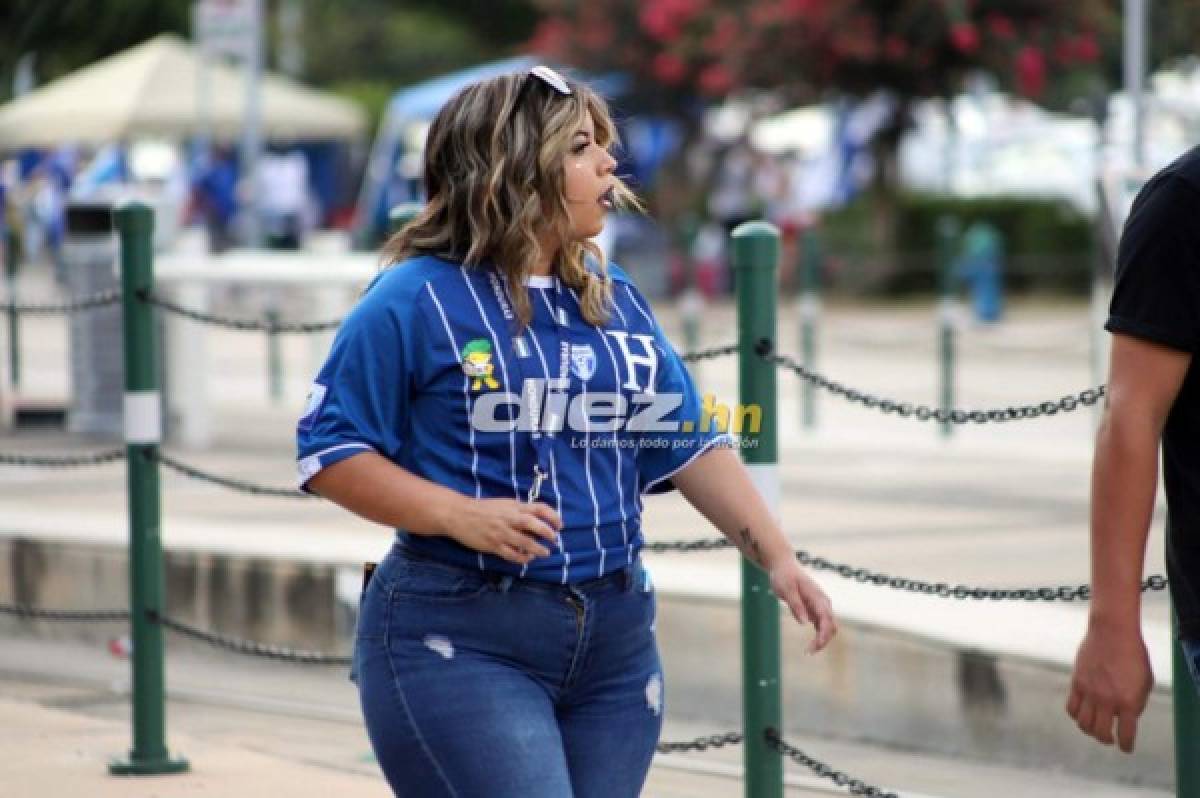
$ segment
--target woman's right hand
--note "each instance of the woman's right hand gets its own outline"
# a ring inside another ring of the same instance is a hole
[[[443,533],[462,545],[474,550],[491,554],[519,565],[524,565],[534,559],[550,555],[550,550],[541,541],[547,542],[552,546],[557,543],[562,521],[554,509],[541,502],[526,503],[511,499],[466,499],[453,505],[443,523]]]

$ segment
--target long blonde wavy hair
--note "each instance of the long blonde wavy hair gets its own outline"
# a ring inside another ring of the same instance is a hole
[[[609,148],[617,142],[616,129],[605,100],[584,84],[568,78],[572,94],[563,95],[524,71],[478,82],[461,90],[439,111],[428,133],[424,156],[424,179],[427,201],[422,211],[383,245],[382,257],[391,266],[416,255],[433,255],[475,266],[489,258],[504,276],[521,328],[529,323],[533,311],[525,283],[542,252],[538,234],[548,229],[551,239],[561,242],[556,264],[558,277],[577,292],[586,322],[602,326],[608,319],[612,290],[603,253],[591,240],[571,240],[569,214],[564,191],[564,162],[575,132],[590,112],[594,125],[596,145]],[[636,197],[620,179],[614,179],[615,206],[642,209]],[[590,273],[586,261],[589,255],[599,266],[598,273]],[[524,80],[534,84],[522,89]]]

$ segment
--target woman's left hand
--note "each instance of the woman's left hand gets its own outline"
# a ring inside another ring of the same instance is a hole
[[[831,602],[825,593],[812,579],[795,559],[790,558],[768,570],[772,590],[779,599],[786,603],[797,621],[802,624],[812,623],[815,629],[815,636],[808,648],[809,653],[821,652],[838,631],[833,614]]]

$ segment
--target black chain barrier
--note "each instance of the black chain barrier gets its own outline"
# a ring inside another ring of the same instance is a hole
[[[284,333],[301,333],[308,334],[324,332],[337,329],[341,325],[342,319],[317,322],[282,322],[268,318],[256,319],[234,318],[188,308],[146,291],[142,291],[137,294],[140,300],[166,311],[200,322],[242,331],[259,331],[273,334]]]
[[[695,362],[714,359],[735,354],[737,353],[739,348],[737,344],[730,344],[681,354],[680,359],[686,362]]]
[[[335,666],[350,666],[352,657],[342,655],[333,655],[320,652],[292,649],[287,647],[247,640],[232,636],[219,634],[161,615],[152,610],[146,612],[149,620],[184,636],[233,652],[268,659],[310,665]]]
[[[713,538],[693,541],[653,542],[648,542],[643,545],[643,550],[653,552],[685,552],[718,550],[731,548],[733,544],[727,538]]]
[[[102,465],[122,460],[126,457],[124,450],[114,449],[85,455],[69,455],[63,456],[10,454],[0,453],[0,465],[6,465],[55,469],[64,469]]]
[[[796,556],[800,563],[815,570],[828,571],[844,578],[878,586],[939,597],[963,600],[1073,601],[1089,599],[1091,592],[1090,585],[1023,588],[993,588],[929,582],[890,575],[831,561],[819,556],[814,556],[803,550],[797,550]],[[1168,580],[1163,575],[1153,575],[1142,581],[1141,591],[1162,591],[1168,586]]]
[[[179,473],[199,481],[210,483],[241,493],[295,499],[316,499],[321,497],[303,492],[295,488],[283,488],[261,485],[247,481],[213,474],[181,462],[159,451],[156,456],[158,461],[165,466]]]
[[[0,614],[5,614],[32,620],[91,622],[128,621],[131,613],[127,610],[100,610],[90,611],[68,610],[54,610],[44,609],[22,604],[0,604]]]
[[[936,408],[878,397],[843,385],[808,369],[789,356],[773,354],[770,350],[770,342],[763,340],[756,349],[760,357],[833,394],[872,409],[878,409],[885,414],[895,414],[902,418],[914,418],[920,421],[960,424],[1015,421],[1070,412],[1082,407],[1091,407],[1104,397],[1107,388],[1103,385],[1055,400],[1035,404],[978,410]]]
[[[897,794],[868,784],[832,767],[825,763],[810,756],[800,749],[783,740],[777,730],[768,728],[765,733],[766,740],[769,747],[800,765],[811,770],[819,777],[829,779],[839,786],[847,789],[850,794],[866,796],[870,798],[898,798]]]
[[[120,301],[121,296],[119,291],[113,290],[107,290],[88,296],[70,299],[55,303],[17,303],[11,300],[0,303],[0,311],[10,314],[29,315],[54,315],[69,314],[116,304]]]
[[[740,732],[726,732],[726,733],[703,736],[687,741],[657,743],[656,750],[661,753],[673,753],[693,751],[701,752],[730,745],[742,744],[744,737]]]
[[[1090,585],[1019,588],[996,588],[944,583],[935,583],[891,575],[830,560],[798,549],[795,555],[800,563],[815,570],[827,571],[844,578],[878,586],[939,597],[966,600],[1066,601],[1087,600],[1091,594]],[[659,553],[710,551],[732,548],[733,544],[724,537],[691,541],[653,542],[645,543],[642,550]],[[1168,579],[1161,575],[1153,575],[1142,581],[1142,592],[1164,590],[1168,585]]]

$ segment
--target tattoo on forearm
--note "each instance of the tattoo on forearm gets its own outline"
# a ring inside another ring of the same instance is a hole
[[[760,566],[764,565],[764,561],[760,547],[758,543],[751,534],[749,527],[743,527],[738,533],[746,554],[754,562]]]

